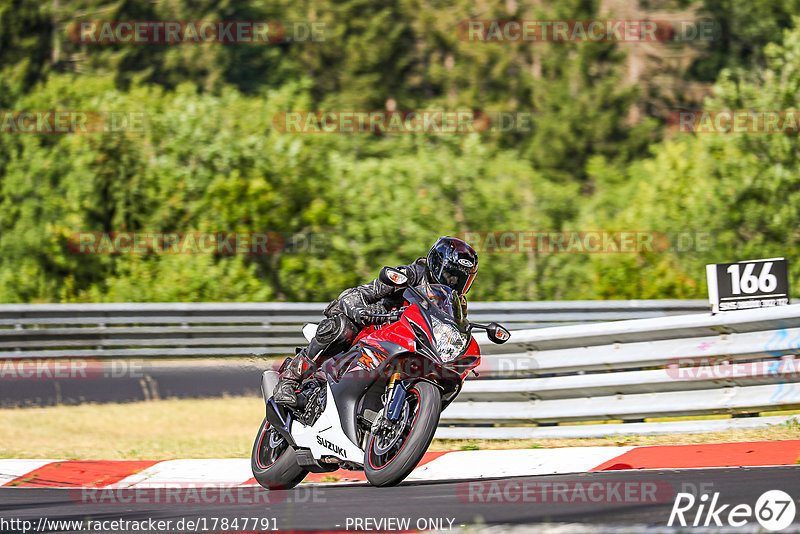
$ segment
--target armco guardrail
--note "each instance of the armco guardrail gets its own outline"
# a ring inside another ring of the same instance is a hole
[[[787,421],[789,416],[752,417],[762,412],[800,408],[800,312],[800,305],[710,315],[706,301],[570,301],[471,303],[469,316],[476,321],[500,320],[515,330],[509,343],[494,346],[481,334],[476,334],[484,352],[479,378],[468,380],[456,401],[442,415],[437,437],[490,439],[583,437],[637,433],[689,432],[754,427]],[[213,393],[223,387],[235,392],[238,383],[261,371],[255,362],[242,363],[238,358],[256,354],[282,355],[304,342],[299,325],[319,320],[324,304],[234,303],[161,304],[0,305],[0,359],[75,358],[137,359],[230,356],[239,361],[238,365],[155,362],[146,369],[146,377],[115,380],[111,396],[108,381],[68,381],[52,386],[44,381],[4,381],[4,403],[45,403],[76,402],[96,397],[95,390],[102,390],[101,403],[121,395],[128,400]],[[646,419],[730,413],[736,418],[694,421],[642,422]],[[40,388],[33,401],[30,392],[34,383]],[[569,424],[623,420],[612,424]]]
[[[534,438],[606,435],[616,433],[684,432],[752,427],[787,421],[790,417],[752,417],[762,412],[800,409],[800,311],[800,305],[755,310],[679,316],[514,332],[509,343],[486,350],[480,371],[488,379],[468,381],[456,401],[443,412],[437,438]],[[739,419],[643,423],[643,419],[709,415],[730,414],[749,418]],[[562,423],[611,420],[631,421],[619,424],[566,426]]]
[[[293,347],[305,343],[300,331],[302,323],[319,321],[325,303],[117,303],[113,304],[58,304],[0,305],[0,358],[174,358],[197,357],[244,357],[252,355],[277,355],[293,353]],[[479,302],[470,304],[470,317],[476,321],[499,321],[515,329],[650,317],[660,317],[708,310],[706,301],[645,300],[641,301],[567,301],[545,302]]]

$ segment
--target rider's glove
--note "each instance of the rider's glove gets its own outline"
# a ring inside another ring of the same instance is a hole
[[[379,325],[388,324],[398,321],[404,311],[401,309],[399,310],[394,310],[387,312],[383,310],[376,312],[376,316],[367,315],[363,318],[364,324],[373,325]]]
[[[376,317],[373,315],[382,315],[386,313],[386,311],[384,307],[378,304],[371,304],[355,310],[357,316],[355,319],[357,323],[364,325],[371,325],[380,324],[385,321],[385,317]]]

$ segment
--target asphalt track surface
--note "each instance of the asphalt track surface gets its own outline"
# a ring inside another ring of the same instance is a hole
[[[103,502],[84,502],[98,497],[97,492],[89,498],[79,490],[55,488],[0,488],[0,531],[21,532],[20,524],[11,524],[8,519],[30,520],[36,526],[41,517],[50,520],[171,520],[171,527],[157,532],[235,532],[272,529],[287,530],[369,530],[390,531],[403,528],[403,523],[378,523],[383,518],[409,518],[409,530],[434,526],[458,528],[463,525],[540,525],[544,523],[576,523],[621,527],[630,526],[634,532],[643,526],[666,527],[676,493],[711,494],[719,492],[719,505],[744,503],[753,506],[764,491],[775,489],[786,491],[796,502],[800,497],[800,466],[780,467],[615,471],[509,478],[490,480],[407,483],[391,488],[377,488],[363,485],[301,486],[290,491],[264,492],[259,488],[247,492],[232,505],[228,499],[210,499],[200,504],[188,498],[177,504],[173,499],[146,497],[143,502],[118,502],[119,493]],[[622,501],[612,493],[600,502],[589,502],[585,499],[563,502],[544,490],[551,483],[566,483],[571,490],[595,482],[601,482],[604,488],[621,488]],[[657,488],[654,498],[624,497],[626,487],[646,487]],[[221,519],[249,518],[250,523],[222,529]],[[55,528],[51,525],[36,532],[87,532],[83,530]],[[522,501],[520,487],[535,488]],[[259,528],[252,528],[256,518],[265,519]],[[193,528],[186,528],[186,521],[199,521]],[[696,509],[692,507],[686,518],[693,519]],[[493,502],[480,502],[479,493]],[[135,490],[128,490],[127,499],[133,498]],[[117,528],[108,532],[122,532],[126,530]],[[753,518],[750,526],[758,526]],[[181,519],[184,528],[177,528]]]
[[[127,369],[124,376],[93,376],[89,379],[17,379],[0,377],[0,407],[75,405],[87,403],[114,403],[147,401],[156,398],[213,398],[225,396],[260,396],[261,375],[264,370],[274,368],[281,363],[277,360],[239,360],[222,363],[205,361],[185,362],[149,362],[122,360],[118,364],[120,369]]]

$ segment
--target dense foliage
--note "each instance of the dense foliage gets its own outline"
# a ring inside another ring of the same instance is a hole
[[[438,235],[490,232],[646,231],[672,240],[654,252],[593,254],[530,249],[483,255],[472,299],[704,298],[705,263],[781,255],[798,260],[800,186],[796,135],[695,135],[670,132],[658,110],[677,100],[654,80],[629,80],[629,48],[612,43],[479,43],[460,40],[455,27],[466,19],[599,19],[612,2],[573,0],[558,2],[496,1],[480,4],[426,0],[269,1],[169,0],[146,2],[0,0],[0,110],[112,110],[145,114],[146,128],[110,134],[0,134],[0,302],[325,300],[376,275],[380,265],[410,261],[423,254]],[[800,106],[800,26],[789,17],[800,9],[795,1],[686,0],[657,3],[661,12],[681,11],[718,20],[722,38],[695,46],[692,63],[671,74],[714,91],[695,108],[793,110]],[[72,23],[87,20],[272,20],[325,23],[324,40],[261,45],[80,44],[68,38]],[[295,110],[382,110],[475,110],[530,114],[532,128],[467,134],[282,134],[272,122],[277,113]],[[276,232],[287,244],[281,252],[266,254],[75,254],[74,235],[83,232]],[[675,52],[675,45],[652,45],[667,55]]]

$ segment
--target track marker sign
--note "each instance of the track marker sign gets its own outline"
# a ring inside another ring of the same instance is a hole
[[[770,258],[722,264],[711,264],[706,266],[709,296],[713,312],[770,307],[789,304],[788,261],[783,258]]]

